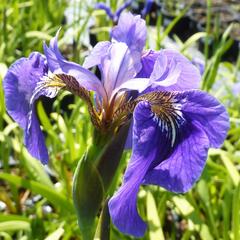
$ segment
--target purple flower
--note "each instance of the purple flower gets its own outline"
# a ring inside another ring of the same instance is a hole
[[[147,15],[151,10],[152,6],[154,2],[154,0],[146,0],[145,3],[143,10],[141,11],[141,15],[144,19]]]
[[[95,6],[96,9],[101,9],[105,11],[108,16],[113,22],[117,22],[123,10],[124,10],[129,7],[134,0],[128,0],[126,1],[117,9],[115,13],[112,12],[111,8],[104,3],[102,2],[97,3]]]
[[[39,124],[37,116],[36,117],[35,103],[38,98],[43,95],[51,98],[55,97],[59,90],[63,88],[73,91],[71,78],[61,75],[61,73],[68,74],[77,79],[78,84],[87,89],[99,92],[103,91],[102,86],[97,77],[89,71],[74,63],[65,60],[60,53],[57,47],[57,36],[51,42],[49,48],[44,44],[45,56],[37,52],[33,52],[28,58],[22,58],[13,63],[8,70],[3,82],[7,110],[9,114],[20,126],[24,131],[24,142],[30,154],[34,157],[40,160],[45,165],[48,161],[48,153],[44,141],[44,137]]]
[[[226,136],[229,126],[229,120],[228,115],[225,109],[215,98],[204,92],[197,90],[200,80],[200,75],[198,70],[192,63],[179,53],[171,50],[162,50],[158,52],[150,50],[148,51],[143,51],[141,58],[142,68],[136,77],[149,79],[149,82],[144,91],[135,100],[136,106],[133,113],[132,146],[132,156],[124,176],[123,184],[109,201],[109,209],[112,220],[114,224],[121,232],[138,237],[142,237],[147,227],[146,223],[140,217],[137,210],[137,196],[140,185],[152,184],[161,186],[170,191],[179,193],[188,191],[200,176],[205,165],[209,147],[220,147]],[[137,17],[131,17],[122,14],[119,20],[119,25],[114,29],[112,34],[115,41],[125,42],[129,48],[133,47],[135,42],[140,42],[141,47],[145,41],[145,36],[137,38],[135,34],[145,31],[143,25],[136,24]]]
[[[60,89],[65,89],[81,97],[87,104],[93,125],[103,134],[114,134],[133,117],[132,128],[130,134],[132,145],[132,156],[124,176],[123,184],[109,201],[109,209],[112,220],[115,225],[121,232],[138,237],[143,236],[147,226],[138,214],[137,207],[137,196],[140,185],[154,184],[161,186],[172,192],[185,192],[189,190],[200,176],[205,164],[209,147],[220,147],[226,136],[229,126],[228,114],[223,106],[213,97],[208,94],[197,89],[201,79],[199,71],[189,60],[176,51],[170,50],[155,51],[151,50],[145,51],[146,33],[145,21],[138,16],[134,16],[130,13],[124,13],[120,16],[118,25],[113,28],[111,35],[111,41],[99,42],[85,60],[83,67],[75,63],[66,61],[60,53],[57,44],[57,36],[51,40],[49,47],[44,45],[45,57],[38,53],[33,53],[28,59],[24,58],[17,61],[10,68],[4,80],[4,88],[8,112],[19,125],[24,129],[26,146],[31,154],[45,163],[47,159],[47,153],[42,134],[34,110],[34,104],[40,95],[55,96]],[[97,65],[101,73],[101,80],[87,69]],[[95,91],[95,102],[93,103],[89,91]],[[138,96],[133,97],[132,90],[138,91]]]

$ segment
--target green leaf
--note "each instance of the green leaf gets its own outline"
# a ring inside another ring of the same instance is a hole
[[[27,172],[29,177],[34,180],[45,185],[50,187],[53,188],[53,185],[49,177],[45,171],[43,166],[38,160],[34,158],[29,154],[25,148],[24,147],[22,151],[23,157],[23,162],[26,172]]]
[[[147,217],[149,224],[149,238],[150,240],[154,240],[158,239],[159,240],[163,240],[165,239],[164,236],[160,220],[160,218],[158,215],[156,204],[153,195],[150,193],[152,192],[147,192],[147,196],[146,200],[147,206]]]
[[[5,232],[14,231],[24,230],[27,231],[31,231],[30,224],[30,223],[26,221],[14,220],[16,221],[12,221],[0,222],[0,231],[7,231]]]
[[[19,221],[23,221],[30,222],[30,219],[26,217],[18,215],[11,215],[13,214],[9,215],[5,215],[1,214],[0,217],[0,222],[11,221],[17,221],[15,220]]]
[[[201,224],[200,229],[200,235],[202,240],[206,240],[204,239],[210,240],[214,240],[214,238],[212,236],[208,226],[205,224]]]
[[[47,40],[47,41],[51,40],[52,36],[44,32],[38,31],[28,31],[27,33],[26,31],[26,35],[25,33],[26,38],[32,38],[36,39],[35,38],[43,40]]]
[[[237,169],[234,165],[231,159],[233,159],[233,156],[230,154],[224,151],[223,152],[222,150],[220,155],[222,160],[228,171],[228,173],[233,182],[234,185],[237,186],[239,185],[240,177],[240,176]]]
[[[179,196],[174,196],[172,199],[172,200],[181,213],[182,215],[186,216],[192,213],[194,210],[193,206],[183,197]]]
[[[20,178],[22,177],[15,176],[11,174],[5,173],[0,173],[0,179],[4,180],[18,187],[22,187],[28,189],[34,193],[42,195],[44,197],[56,207],[59,207],[62,211],[72,213],[74,213],[74,210],[73,205],[70,199],[65,198],[64,196],[57,192],[52,188],[50,188],[50,187],[37,182],[24,179]]]
[[[64,233],[64,229],[61,227],[59,228],[52,233],[47,237],[43,240],[58,240],[62,237]]]
[[[196,33],[187,39],[185,42],[181,47],[180,51],[183,52],[193,44],[199,40],[201,38],[206,37],[207,33],[206,35],[206,32],[200,32]]]
[[[236,189],[234,190],[233,199],[232,216],[232,223],[233,239],[235,240],[239,240],[240,238],[240,183],[238,183],[238,185]]]
[[[8,233],[4,232],[0,232],[0,239],[5,240],[12,240],[12,238]]]
[[[163,41],[165,37],[169,35],[169,34],[173,28],[182,17],[186,14],[189,9],[190,6],[185,7],[175,18],[174,18],[166,28],[163,33],[160,37],[159,40],[159,44]]]

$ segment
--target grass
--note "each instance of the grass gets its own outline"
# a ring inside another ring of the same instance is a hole
[[[46,138],[51,160],[48,167],[44,167],[35,159],[30,156],[23,145],[23,132],[6,113],[2,85],[0,83],[0,200],[6,207],[0,214],[0,239],[32,239],[47,240],[64,239],[81,239],[71,198],[72,177],[77,164],[91,141],[92,135],[92,127],[87,112],[86,106],[77,98],[72,99],[66,92],[61,93],[54,102],[50,114],[46,111],[42,102],[38,103],[37,110]],[[147,240],[166,239],[196,239],[209,240],[213,239],[240,240],[240,174],[239,170],[240,162],[240,111],[239,107],[240,101],[239,95],[234,95],[233,91],[235,82],[239,82],[239,58],[236,64],[221,61],[223,54],[230,47],[232,40],[229,36],[230,26],[221,37],[215,41],[214,52],[210,58],[207,40],[215,35],[207,26],[206,32],[198,33],[191,37],[186,42],[182,42],[175,36],[175,44],[187,57],[193,57],[189,50],[193,46],[197,44],[200,39],[207,39],[204,50],[206,63],[202,84],[202,88],[215,96],[224,103],[230,116],[231,126],[227,139],[221,149],[210,151],[206,166],[201,178],[191,191],[183,195],[178,195],[170,193],[159,187],[149,186],[142,187],[139,194],[138,205],[141,216],[149,222],[149,230],[143,239]],[[87,33],[92,13],[96,21],[91,33],[97,33],[97,40],[108,40],[108,34],[109,28],[112,24],[102,11],[93,11],[92,6],[87,1],[75,2],[74,20],[70,25],[64,24],[64,12],[69,1],[61,1],[32,0],[28,1],[4,0],[0,6],[0,79],[1,83],[8,66],[19,57],[26,56],[33,51],[42,51],[42,42],[51,38],[62,25],[61,37],[70,37],[75,41],[66,45],[61,41],[61,48],[69,59],[82,63],[91,43],[83,38]],[[153,44],[159,48],[166,46],[165,39],[175,24],[180,18],[176,17],[170,25],[164,30],[160,14],[156,28],[148,30],[154,33],[148,41],[149,47]],[[118,175],[115,180],[116,184],[120,184],[123,171],[130,154],[126,152],[123,157]],[[135,239],[119,233],[115,227],[111,225],[111,239]],[[69,27],[75,30],[68,36],[64,35]],[[72,102],[66,107],[62,105],[63,100]],[[208,0],[208,20],[211,13],[210,5]],[[110,1],[116,10],[116,1]],[[98,35],[101,30],[105,31]]]

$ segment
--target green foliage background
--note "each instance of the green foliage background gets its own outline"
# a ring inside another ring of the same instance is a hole
[[[81,239],[71,198],[72,176],[77,164],[91,140],[92,128],[86,107],[77,97],[68,106],[68,111],[63,111],[61,103],[63,99],[69,99],[69,94],[65,92],[61,93],[54,102],[50,115],[45,110],[41,101],[37,104],[37,108],[42,127],[46,135],[46,141],[51,159],[48,167],[42,165],[28,154],[23,144],[23,132],[13,120],[7,115],[4,103],[4,95],[2,87],[2,81],[7,70],[11,63],[22,56],[27,56],[33,51],[42,52],[42,42],[50,40],[61,25],[60,49],[68,59],[81,63],[91,47],[88,37],[90,33],[95,35],[98,41],[109,39],[109,33],[112,23],[101,10],[93,10],[93,1],[72,1],[73,11],[73,23],[67,24],[64,17],[64,12],[69,5],[69,1],[63,0],[54,1],[40,0],[19,1],[13,0],[2,0],[0,6],[0,161],[0,239],[35,239],[56,240]],[[210,150],[206,166],[201,178],[191,191],[183,195],[172,194],[159,187],[149,186],[141,187],[138,205],[140,214],[149,224],[149,230],[143,239],[149,240],[174,239],[195,239],[210,240],[214,239],[235,240],[240,240],[240,106],[240,93],[233,95],[234,83],[239,82],[240,54],[236,63],[225,62],[221,61],[221,57],[234,41],[229,37],[232,26],[230,26],[221,37],[214,39],[214,54],[210,58],[207,43],[204,50],[206,67],[203,76],[202,88],[212,94],[225,104],[230,115],[231,127],[227,139],[221,149],[214,149]],[[162,17],[160,12],[155,27],[148,26],[148,47],[158,49],[167,46],[168,36],[171,30],[187,10],[183,10],[165,29],[162,25]],[[207,23],[206,31],[197,33],[190,37],[186,42],[182,42],[177,36],[173,37],[173,43],[184,54],[191,59],[195,56],[192,49],[200,40],[214,38],[216,32],[211,32]],[[131,153],[127,152],[123,156],[116,181],[120,184],[123,171]],[[111,239],[135,239],[119,233],[115,227],[111,225]],[[111,7],[115,9],[122,3],[119,1],[110,1]],[[208,0],[208,22],[211,18],[211,4]]]

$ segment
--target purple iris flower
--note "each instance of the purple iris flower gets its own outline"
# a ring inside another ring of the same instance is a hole
[[[112,12],[111,8],[104,3],[102,2],[97,3],[95,6],[96,9],[101,9],[105,11],[108,16],[113,22],[117,22],[123,10],[124,10],[130,6],[134,0],[128,0],[126,1],[117,9],[115,13]]]
[[[51,40],[49,48],[44,44],[45,56],[38,52],[34,52],[27,58],[22,58],[13,63],[8,70],[3,82],[7,110],[9,114],[20,126],[24,131],[24,142],[28,150],[32,156],[40,160],[45,165],[48,161],[48,153],[44,141],[44,137],[40,127],[35,108],[35,103],[38,98],[43,95],[51,98],[55,97],[60,89],[65,88],[73,93],[76,90],[72,88],[74,83],[80,85],[84,88],[95,91],[100,93],[102,85],[94,74],[75,63],[66,61],[60,53],[57,46],[57,36]],[[62,73],[68,74],[70,75],[61,75]]]
[[[109,201],[109,210],[113,222],[121,232],[138,237],[142,237],[147,227],[146,223],[140,217],[137,210],[137,196],[140,186],[150,184],[161,186],[170,191],[178,193],[186,192],[190,189],[200,176],[205,165],[209,147],[220,147],[226,136],[229,126],[229,118],[224,106],[219,103],[215,98],[204,92],[197,89],[201,79],[198,69],[187,59],[177,52],[170,50],[162,50],[157,52],[150,50],[142,52],[141,60],[142,66],[136,77],[149,79],[148,85],[145,89],[135,101],[138,102],[133,113],[132,146],[132,154],[131,159],[124,175],[123,184]],[[119,20],[119,24],[113,29],[112,34],[115,41],[125,42],[130,49],[138,46],[142,46],[145,42],[145,34],[141,36],[145,26],[135,22],[139,21],[137,16],[130,16],[130,14],[122,14]]]
[[[141,15],[144,19],[147,15],[151,10],[152,6],[154,2],[154,0],[146,0],[145,3],[143,10],[141,11]]]
[[[130,51],[135,53],[135,61],[139,61],[138,52],[141,56],[141,67],[134,79],[124,83],[138,84],[139,95],[134,101],[130,101],[125,104],[122,110],[129,109],[134,105],[133,118],[133,127],[131,132],[132,146],[132,156],[124,176],[123,184],[109,202],[109,209],[112,220],[115,225],[121,232],[138,237],[143,236],[146,229],[146,224],[137,213],[137,195],[140,185],[153,184],[161,186],[172,192],[187,192],[200,176],[206,161],[208,149],[212,147],[220,147],[224,140],[229,126],[228,115],[225,109],[216,99],[204,92],[197,90],[201,79],[198,69],[187,59],[176,51],[168,50],[155,51],[151,50],[143,51],[146,39],[146,31],[145,22],[138,16],[134,16],[129,13],[123,13],[120,17],[118,25],[112,29],[112,43],[102,42],[96,45],[91,54],[86,60],[84,66],[89,67],[100,64],[100,69],[104,68],[99,61],[100,57],[106,55],[106,48],[115,44],[125,43]]]
[[[229,126],[229,119],[226,110],[214,97],[198,89],[201,77],[198,69],[186,58],[176,51],[170,50],[155,51],[151,50],[144,51],[147,31],[144,20],[129,13],[122,13],[119,19],[118,25],[113,28],[111,41],[99,42],[85,60],[83,67],[77,64],[64,59],[57,46],[57,36],[51,40],[49,47],[44,45],[44,56],[39,53],[32,53],[29,58],[23,58],[15,62],[9,69],[4,81],[4,86],[7,109],[12,118],[24,129],[26,147],[33,156],[46,163],[48,159],[47,151],[35,112],[34,103],[42,94],[51,97],[55,96],[60,89],[65,89],[82,98],[87,104],[92,122],[97,129],[104,134],[109,133],[115,134],[124,124],[128,124],[132,116],[133,121],[130,136],[132,140],[132,155],[124,176],[123,184],[109,201],[109,210],[113,223],[121,232],[138,237],[143,236],[147,226],[138,214],[137,207],[137,194],[141,185],[153,184],[161,186],[172,192],[185,192],[189,190],[200,176],[205,165],[209,147],[220,147],[226,136]],[[88,69],[97,65],[101,73],[101,81]],[[138,91],[138,96],[134,98],[131,95],[132,90]],[[90,91],[95,91],[95,102],[91,98]]]

